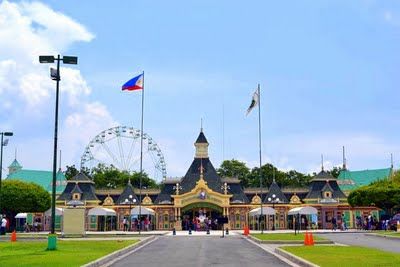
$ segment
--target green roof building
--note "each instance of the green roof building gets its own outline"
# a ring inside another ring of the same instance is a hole
[[[389,178],[392,172],[392,168],[385,168],[383,169],[363,170],[357,171],[341,170],[338,179],[338,183],[340,188],[344,191],[351,191],[358,188],[369,184],[375,181]]]
[[[23,169],[19,163],[16,159],[9,165],[9,173],[6,179],[9,180],[17,180],[27,182],[32,182],[37,184],[41,186],[50,193],[52,192],[52,184],[53,172],[51,171],[33,170],[29,170]],[[66,186],[67,182],[65,176],[61,170],[58,170],[56,177],[56,194],[61,194],[64,190]]]

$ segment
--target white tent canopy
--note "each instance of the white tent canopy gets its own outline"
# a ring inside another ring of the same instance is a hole
[[[298,214],[303,215],[307,215],[318,214],[318,212],[316,208],[309,206],[305,206],[303,207],[297,207],[290,210],[289,209],[288,215],[296,215]]]
[[[155,211],[149,208],[145,207],[141,207],[140,214],[143,215],[155,215]],[[139,215],[139,206],[132,208],[131,211],[131,215]]]
[[[27,213],[19,213],[14,217],[17,219],[23,219],[21,218],[26,219],[27,217]]]
[[[91,209],[88,211],[88,216],[116,216],[116,212],[112,209],[100,207],[96,207]]]
[[[263,207],[262,210],[262,214],[265,215],[274,215],[276,212],[276,210],[270,207]],[[261,215],[261,207],[257,207],[259,208],[256,208],[250,211],[249,214],[251,216],[257,216]]]
[[[63,210],[64,212],[63,208],[56,207],[55,210],[56,217],[57,216],[62,216],[63,214]],[[51,216],[51,208],[49,209],[45,212],[45,216]]]

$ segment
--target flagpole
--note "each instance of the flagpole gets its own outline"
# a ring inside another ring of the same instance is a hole
[[[260,84],[258,84],[258,113],[259,117],[258,121],[259,131],[259,162],[260,168],[259,172],[260,188],[260,194],[261,202],[260,200],[261,216],[261,220],[260,224],[261,228],[261,233],[263,234],[264,227],[263,226],[262,222],[264,218],[263,217],[263,201],[262,182],[262,168],[261,170],[262,165],[262,161],[261,142],[261,103],[260,98],[261,100],[260,89]]]
[[[141,219],[141,213],[142,193],[142,180],[143,168],[142,170],[143,164],[142,166],[143,158],[143,135],[144,107],[144,92],[145,88],[144,83],[144,72],[143,70],[142,77],[143,81],[142,86],[142,103],[141,122],[141,140],[140,159],[140,170],[139,189],[139,220],[138,218],[139,226],[139,235],[141,232],[141,224],[142,226]]]

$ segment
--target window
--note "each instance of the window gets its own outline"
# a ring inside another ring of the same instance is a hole
[[[80,198],[80,194],[78,193],[74,193],[73,196],[74,201],[75,200],[79,200]]]
[[[331,192],[325,192],[325,198],[331,198]]]

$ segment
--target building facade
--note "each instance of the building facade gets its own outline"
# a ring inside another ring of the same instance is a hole
[[[69,181],[64,191],[57,200],[57,207],[64,208],[80,206],[88,210],[100,207],[115,211],[115,215],[88,215],[87,222],[87,230],[122,230],[124,218],[129,218],[133,226],[138,223],[138,214],[130,215],[132,208],[136,208],[141,201],[141,220],[150,222],[150,229],[163,230],[178,229],[187,229],[195,226],[202,230],[206,223],[213,229],[221,228],[214,220],[224,217],[228,219],[228,223],[223,226],[232,229],[243,229],[246,225],[253,229],[273,229],[286,229],[294,227],[294,215],[287,215],[292,208],[304,206],[311,206],[317,209],[318,213],[314,215],[300,217],[300,227],[323,228],[332,228],[332,218],[336,218],[338,222],[346,221],[348,227],[355,227],[355,221],[357,216],[363,217],[371,215],[378,217],[378,209],[374,207],[352,207],[348,205],[346,196],[341,190],[336,179],[322,169],[320,173],[314,176],[308,188],[280,188],[275,181],[266,189],[243,188],[239,180],[235,178],[223,178],[218,175],[208,155],[208,148],[209,144],[202,130],[194,144],[195,148],[195,156],[185,175],[179,180],[165,180],[160,189],[134,189],[130,183],[121,191],[116,189],[106,190],[96,190],[92,180],[81,173]],[[248,212],[262,206],[276,209],[276,215],[250,216]]]

